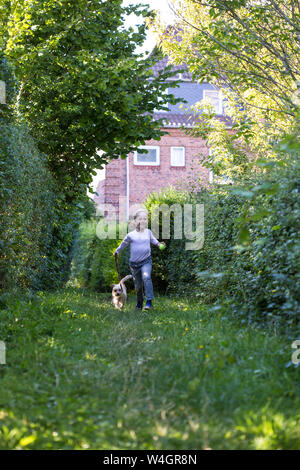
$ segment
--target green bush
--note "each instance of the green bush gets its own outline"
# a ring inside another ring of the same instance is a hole
[[[163,251],[152,249],[152,258],[153,262],[152,275],[153,287],[157,292],[164,293],[180,291],[181,295],[190,291],[189,286],[195,281],[195,277],[191,275],[191,267],[193,263],[193,252],[184,250],[185,243],[185,239],[180,240],[174,239],[174,213],[170,211],[170,238],[165,238],[162,232],[162,215],[159,216],[159,231],[157,234],[151,224],[151,218],[156,205],[166,205],[170,207],[174,204],[179,204],[183,210],[183,205],[191,200],[188,192],[184,192],[178,191],[170,186],[158,192],[154,192],[148,196],[144,204],[149,212],[149,226],[153,231],[154,235],[161,241],[166,242],[166,249]]]
[[[47,163],[47,157],[40,152],[26,125],[15,108],[17,85],[11,67],[3,57],[0,63],[0,79],[6,82],[6,103],[0,106],[0,196],[1,200],[0,217],[0,287],[5,289],[15,286],[39,289],[60,287],[67,280],[70,262],[70,255],[74,231],[79,221],[82,209],[81,201],[68,202],[68,197],[60,190],[55,179],[49,171]]]
[[[118,283],[118,278],[113,253],[122,240],[118,238],[112,238],[100,239],[97,235],[97,224],[104,219],[101,217],[93,217],[89,220],[83,221],[80,225],[75,238],[72,254],[71,272],[68,284],[100,292],[111,291],[111,283]],[[120,253],[119,260],[119,268],[121,277],[126,276],[129,272],[128,262],[129,256],[128,250],[124,250]],[[119,232],[119,225],[117,225],[116,236]]]
[[[0,140],[0,196],[2,202],[0,216],[1,231],[0,236],[0,280],[2,287],[6,288],[13,285],[36,288],[54,288],[62,285],[67,276],[70,260],[70,252],[75,224],[79,221],[79,207],[68,203],[64,194],[59,191],[53,178],[47,168],[46,158],[38,150],[24,123],[2,122]]]
[[[209,190],[204,189],[199,194],[192,194],[176,191],[172,186],[159,192],[150,195],[145,204],[150,214],[150,224],[152,209],[156,205],[166,204],[170,207],[174,204],[179,204],[182,209],[182,239],[174,239],[174,213],[170,212],[170,239],[164,239],[168,248],[162,252],[153,252],[153,281],[159,290],[161,283],[165,292],[179,296],[184,294],[195,296],[209,302],[215,301],[224,289],[224,275],[220,273],[220,267],[226,266],[233,256],[232,244],[238,230],[234,227],[234,221],[239,212],[242,201],[235,196],[230,196],[224,187],[216,188]],[[186,244],[189,240],[184,237],[184,204],[193,204],[193,226],[195,230],[195,204],[204,204],[204,226],[205,236],[203,248],[199,250],[186,250]],[[158,238],[162,239],[162,217],[160,217]],[[198,279],[201,272],[201,281]],[[214,274],[211,278],[210,272]]]
[[[288,329],[299,325],[300,311],[299,281],[300,263],[299,218],[300,214],[299,193],[299,160],[291,159],[285,168],[277,167],[266,177],[264,175],[263,184],[265,189],[253,202],[250,207],[249,221],[247,225],[249,232],[250,244],[245,246],[240,254],[236,253],[229,274],[228,294],[244,306],[249,318],[256,317],[269,319],[275,323],[279,320]],[[265,213],[264,217],[259,217],[259,213]],[[258,184],[251,189],[259,188]]]
[[[2,286],[8,286],[15,283],[21,286],[33,285],[39,281],[41,273],[45,271],[47,260],[43,257],[51,235],[51,227],[49,227],[49,218],[51,218],[51,208],[54,198],[51,178],[45,167],[45,161],[37,150],[25,126],[20,124],[1,122],[0,151],[0,195],[2,203],[0,216],[1,222],[1,249],[0,266]]]
[[[171,213],[171,239],[166,241],[167,249],[163,252],[153,252],[153,281],[157,288],[174,296],[189,295],[207,303],[216,303],[229,302],[237,314],[246,317],[247,321],[270,321],[290,329],[299,326],[300,302],[298,286],[300,242],[298,237],[299,227],[299,161],[290,155],[288,163],[275,164],[272,170],[235,185],[215,185],[196,194],[181,193],[172,188],[150,195],[145,204],[151,214],[152,206],[163,204],[204,204],[205,239],[202,249],[189,251],[185,249],[186,239],[174,240],[173,217]],[[161,232],[155,235],[160,237]]]

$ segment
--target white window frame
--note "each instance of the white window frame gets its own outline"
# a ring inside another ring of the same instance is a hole
[[[222,115],[223,113],[223,101],[222,92],[221,90],[209,89],[204,89],[203,92],[203,99],[210,101],[208,94],[212,92],[218,93],[218,109],[216,110],[215,111],[217,115]]]
[[[160,147],[158,146],[141,146],[138,148],[142,149],[151,150],[156,150],[156,162],[141,162],[137,161],[137,151],[134,152],[134,165],[141,166],[159,166],[160,164]]]
[[[170,166],[173,167],[185,167],[185,147],[181,146],[172,146],[170,149]],[[177,165],[172,163],[172,150],[175,149],[183,149],[183,164],[181,165]]]

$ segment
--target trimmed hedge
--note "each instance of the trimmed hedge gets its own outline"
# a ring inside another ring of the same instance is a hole
[[[36,289],[54,289],[63,285],[68,279],[71,256],[71,250],[74,233],[81,217],[82,203],[88,196],[83,195],[80,201],[68,202],[68,195],[62,192],[48,169],[46,156],[40,153],[22,118],[15,109],[17,86],[12,67],[8,63],[4,57],[0,61],[0,79],[6,82],[6,104],[0,105],[0,197],[1,201],[0,216],[0,288],[25,287]]]

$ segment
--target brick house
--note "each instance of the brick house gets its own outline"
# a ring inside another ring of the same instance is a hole
[[[179,189],[197,190],[200,186],[209,184],[212,180],[212,175],[209,170],[201,165],[201,155],[208,155],[209,151],[203,139],[187,135],[181,127],[189,128],[193,126],[193,121],[181,107],[179,102],[177,105],[169,105],[169,111],[154,113],[153,119],[164,118],[163,130],[167,132],[160,141],[150,140],[141,148],[148,150],[148,154],[136,152],[130,154],[125,160],[120,158],[111,161],[105,168],[105,174],[96,186],[97,195],[93,197],[98,208],[103,204],[109,204],[113,206],[120,220],[127,220],[137,206],[142,204],[144,200],[151,192],[160,190],[170,185]],[[181,79],[180,87],[171,89],[171,93],[176,97],[185,99],[188,107],[205,98],[209,99],[215,107],[218,118],[230,124],[223,113],[222,97],[220,91],[208,83],[194,83],[190,74],[186,71],[175,77]],[[167,65],[169,59],[166,57],[155,65],[154,74]],[[176,71],[183,67],[175,67]]]

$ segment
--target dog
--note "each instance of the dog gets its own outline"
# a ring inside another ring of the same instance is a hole
[[[131,275],[127,275],[118,283],[120,284],[112,284],[112,303],[116,309],[121,310],[122,310],[126,302],[127,298],[127,292],[125,282],[128,280],[133,278],[133,276]]]

